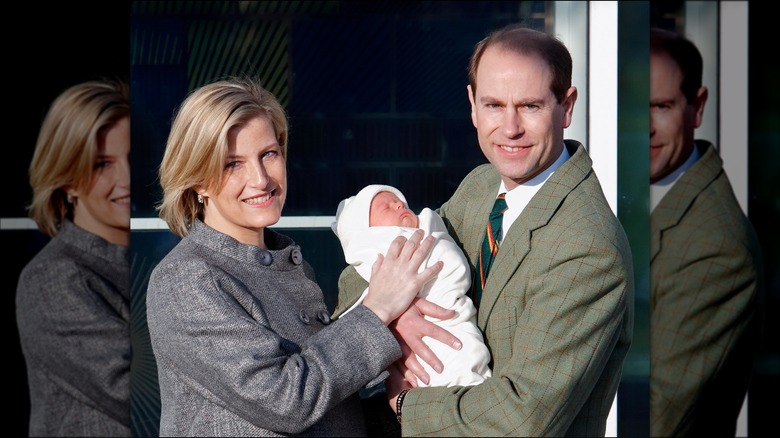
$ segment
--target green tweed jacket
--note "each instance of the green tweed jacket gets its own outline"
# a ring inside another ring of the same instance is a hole
[[[752,226],[741,210],[716,150],[709,142],[696,140],[702,157],[687,171],[662,199],[650,216],[651,232],[650,258],[651,292],[651,392],[650,396],[651,436],[692,436],[735,435],[736,421],[749,383],[753,362],[759,347],[762,321],[761,301],[763,297],[763,264],[760,246]]]
[[[478,321],[492,355],[493,376],[478,386],[444,388],[440,387],[416,388],[407,393],[403,407],[402,432],[404,436],[522,436],[605,435],[607,417],[620,380],[623,362],[632,340],[634,279],[631,254],[625,232],[608,205],[584,147],[576,141],[567,140],[566,145],[572,157],[550,177],[506,233],[486,284],[479,308]],[[483,236],[484,230],[501,178],[492,165],[486,164],[474,169],[439,211],[446,220],[453,236],[465,252],[473,268]],[[353,301],[366,285],[349,266],[341,275],[339,309]]]

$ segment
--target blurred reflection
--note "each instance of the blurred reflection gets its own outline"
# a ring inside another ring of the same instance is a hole
[[[129,301],[130,173],[130,107],[128,86],[121,81],[101,80],[77,84],[64,91],[52,104],[43,122],[29,171],[33,197],[28,213],[41,231],[52,238],[24,268],[19,278],[16,299],[16,314],[21,344],[27,367],[30,401],[29,435],[34,436],[130,436],[130,310]]]
[[[752,366],[760,343],[761,311],[759,301],[763,295],[763,262],[756,234],[737,201],[717,150],[708,140],[694,139],[694,130],[700,126],[708,93],[702,85],[702,58],[697,48],[681,35],[653,28],[650,39],[650,107],[651,307],[650,436],[663,436],[711,434],[735,436],[738,415],[748,387]]]

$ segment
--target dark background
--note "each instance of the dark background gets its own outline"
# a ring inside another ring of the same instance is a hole
[[[11,98],[8,146],[12,149],[2,173],[7,202],[0,203],[2,219],[23,217],[31,195],[26,174],[42,119],[52,100],[69,85],[104,75],[132,76],[133,108],[133,217],[155,217],[152,206],[159,197],[155,174],[174,108],[190,90],[220,75],[251,71],[259,74],[291,114],[289,179],[290,191],[285,216],[334,215],[337,202],[369,182],[393,184],[406,193],[413,209],[442,204],[468,170],[484,160],[478,149],[465,92],[467,59],[473,45],[489,30],[517,20],[543,28],[545,9],[555,2],[258,2],[189,3],[115,1],[96,3],[17,4],[7,10],[7,21],[20,23],[7,45],[7,74]],[[780,298],[780,243],[772,227],[780,220],[780,126],[777,58],[760,47],[777,39],[768,35],[774,25],[768,3],[750,2],[749,94],[749,204],[750,218],[763,242],[767,281],[765,343],[755,367],[749,402],[751,435],[762,436],[775,431],[780,363],[777,339]],[[136,436],[155,436],[160,402],[155,398],[156,372],[148,350],[143,302],[148,271],[176,241],[168,232],[134,231],[132,235],[133,263],[133,425]],[[7,230],[0,230],[9,285],[5,290],[3,314],[9,352],[5,367],[13,396],[6,431],[14,435],[26,436],[29,411],[25,367],[16,332],[14,296],[18,273],[47,239],[36,230]],[[336,279],[343,265],[340,248],[328,229],[281,230],[303,245],[306,258],[314,265],[329,304],[334,304]],[[652,2],[651,15],[678,7],[681,2]],[[253,46],[233,47],[227,41],[252,35]],[[241,50],[261,54],[241,63]],[[620,436],[647,435],[620,428]]]
[[[776,104],[780,98],[780,88],[776,85],[780,74],[777,56],[767,56],[763,50],[772,29],[776,24],[765,3],[749,2],[748,100],[749,104],[748,149],[748,216],[761,241],[765,268],[766,288],[764,305],[765,321],[762,343],[753,371],[752,379],[748,392],[748,431],[751,436],[763,436],[774,435],[778,427],[778,406],[780,370],[780,345],[777,334],[780,330],[780,240],[774,228],[780,219],[780,113]],[[651,25],[679,32],[685,1],[651,1]],[[720,77],[721,87],[728,87],[730,78]]]
[[[133,128],[132,183],[134,217],[157,218],[154,205],[162,198],[156,174],[174,112],[190,90],[227,75],[257,75],[287,110],[290,122],[287,168],[289,189],[283,216],[334,216],[338,203],[369,183],[390,184],[404,192],[413,210],[443,204],[469,170],[486,161],[477,144],[466,92],[468,59],[475,43],[492,30],[518,20],[543,31],[549,6],[543,2],[429,2],[347,1],[175,3],[154,1],[134,3],[131,11]],[[145,324],[145,291],[151,269],[178,240],[166,230],[132,232],[134,341],[133,429],[140,435],[156,435],[159,412],[158,381]],[[329,228],[279,229],[301,245],[306,259],[312,264],[331,310],[336,303],[338,275],[346,265],[338,240]],[[381,390],[363,394],[371,434],[392,435],[400,431]]]
[[[105,2],[18,2],[6,4],[4,8],[5,36],[6,102],[6,155],[1,173],[5,195],[0,205],[0,215],[3,219],[26,217],[26,206],[31,200],[32,192],[28,182],[27,170],[32,157],[40,126],[51,103],[66,88],[77,83],[102,77],[118,77],[129,81],[130,67],[129,11],[130,1]],[[11,436],[28,436],[29,400],[25,364],[18,338],[15,315],[15,292],[19,273],[24,266],[47,241],[48,237],[36,230],[8,230],[4,225],[1,230],[4,274],[7,286],[3,288],[2,319],[6,351],[3,369],[9,399],[4,403],[5,433]]]

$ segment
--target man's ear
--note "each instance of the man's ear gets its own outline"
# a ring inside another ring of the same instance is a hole
[[[695,128],[699,128],[703,120],[703,115],[704,109],[708,96],[708,90],[704,85],[697,90],[696,96],[693,103],[694,113],[694,118],[693,122]]]
[[[471,107],[471,116],[472,122],[474,127],[477,128],[477,120],[476,109],[475,98],[471,85],[467,85],[467,91],[468,97]]]
[[[576,87],[572,86],[567,91],[562,104],[564,111],[563,128],[568,128],[572,122],[573,116],[573,110],[578,94]]]

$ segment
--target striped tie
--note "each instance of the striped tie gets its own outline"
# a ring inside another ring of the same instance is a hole
[[[476,278],[474,282],[474,294],[473,299],[475,306],[478,306],[481,299],[482,292],[492,263],[497,253],[501,238],[501,227],[503,215],[507,208],[505,197],[505,193],[498,194],[498,196],[491,211],[477,266]]]

